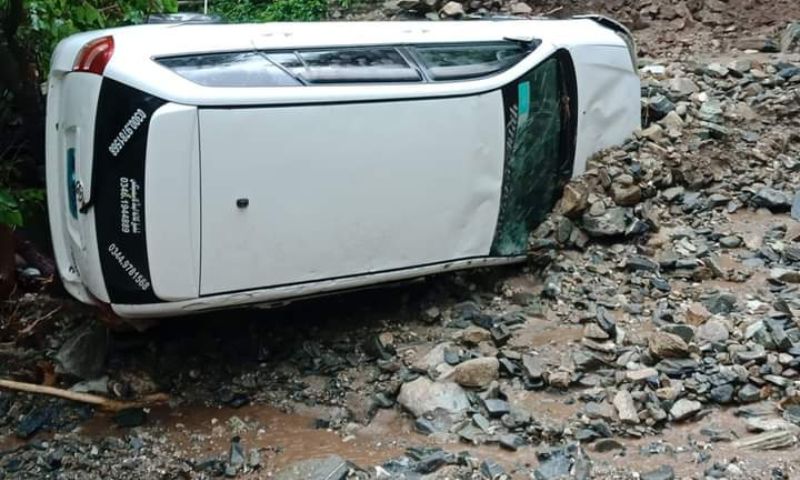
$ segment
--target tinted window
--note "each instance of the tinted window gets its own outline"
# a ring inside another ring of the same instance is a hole
[[[237,52],[186,56],[157,59],[157,61],[181,76],[200,85],[216,87],[259,87],[270,86],[299,85],[299,82],[258,52]]]
[[[517,80],[505,86],[502,90],[506,122],[506,153],[503,187],[499,216],[491,252],[495,255],[524,255],[527,251],[529,235],[538,224],[542,222],[555,203],[564,178],[569,178],[569,174],[564,175],[564,163],[568,162],[571,173],[572,159],[565,147],[568,140],[565,136],[567,116],[564,109],[566,89],[559,58],[553,57],[545,61]]]
[[[452,80],[474,78],[488,75],[499,72],[508,68],[522,59],[531,50],[522,45],[510,42],[489,43],[461,45],[420,46],[415,48],[415,52],[433,80]]]
[[[292,53],[267,53],[268,58],[279,64],[294,75],[308,83],[391,82],[412,82],[421,80],[420,74],[412,67],[398,51],[392,48],[380,48],[360,49],[347,48],[306,51],[300,51]]]

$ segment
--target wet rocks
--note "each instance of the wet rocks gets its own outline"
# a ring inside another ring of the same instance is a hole
[[[667,465],[663,465],[655,469],[645,472],[640,475],[640,480],[674,480],[675,476],[673,468]]]
[[[448,17],[455,18],[464,16],[466,13],[462,4],[458,2],[454,1],[449,1],[441,8],[440,14],[444,17]]]
[[[601,212],[593,213],[590,211],[584,214],[582,218],[582,224],[585,231],[592,237],[612,237],[626,234],[627,222],[626,218],[627,212],[623,207],[613,207]]]
[[[752,200],[756,206],[769,208],[770,210],[779,211],[788,210],[792,204],[790,197],[785,192],[772,188],[764,187],[757,191]]]
[[[729,338],[730,334],[728,327],[722,320],[710,320],[697,327],[696,336],[699,340],[711,343],[722,342],[726,341]]]
[[[466,393],[458,384],[451,382],[434,382],[425,377],[420,377],[415,380],[402,385],[397,401],[407,410],[417,416],[438,409],[442,409],[450,413],[457,414],[462,412],[469,408],[470,403]]]
[[[452,373],[445,378],[451,379],[462,386],[476,388],[484,388],[497,378],[499,373],[499,362],[497,358],[493,357],[484,357],[470,360],[457,364]]]
[[[632,397],[631,393],[625,390],[621,390],[614,396],[613,403],[617,410],[618,416],[621,421],[631,423],[639,423],[640,420]]]
[[[682,358],[688,356],[688,346],[682,338],[674,334],[659,331],[652,334],[649,339],[649,350],[655,357],[667,359],[668,358]]]
[[[91,379],[99,377],[102,373],[107,354],[108,344],[108,336],[107,329],[99,323],[89,322],[72,333],[68,339],[61,347],[55,357],[62,372],[85,379]]]
[[[292,464],[280,471],[275,477],[276,480],[301,480],[312,479],[343,480],[347,477],[349,472],[353,469],[353,465],[337,455],[331,455],[326,457],[303,460]]]
[[[547,449],[537,452],[537,458],[539,462],[539,467],[534,470],[534,478],[537,480],[555,480],[563,478],[569,478],[577,480],[587,480],[591,477],[592,465],[591,461],[578,444],[570,444],[569,445]]]
[[[669,411],[670,416],[673,421],[679,422],[690,418],[697,414],[702,408],[702,403],[693,400],[685,399],[681,399],[674,403],[672,407]]]

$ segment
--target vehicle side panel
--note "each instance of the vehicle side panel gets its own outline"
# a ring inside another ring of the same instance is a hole
[[[94,127],[102,77],[81,73],[59,74],[51,76],[49,84],[47,129],[47,173],[49,213],[56,259],[66,289],[81,300],[91,302],[92,296],[105,302],[108,298],[98,261],[95,224],[93,212],[77,213],[77,193],[73,190],[79,184],[87,187],[91,183],[94,148]],[[73,170],[68,173],[68,163],[72,163]]]
[[[414,267],[434,263],[488,255],[497,218],[502,180],[504,132],[501,92],[497,91],[475,96],[428,100],[242,109],[200,109],[203,226],[201,291],[203,295]],[[250,199],[248,208],[237,208],[236,201],[241,198]]]
[[[112,80],[105,77],[102,84],[97,110],[97,121],[95,127],[93,177],[89,198],[90,210],[94,212],[97,234],[98,253],[103,276],[111,303],[153,303],[161,301],[153,291],[147,253],[145,169],[148,131],[153,113],[166,102],[159,98]]]
[[[147,251],[154,292],[161,300],[174,301],[198,297],[199,291],[200,265],[200,163],[197,108],[168,103],[153,113],[147,139],[145,174],[147,234]]]
[[[621,144],[640,128],[640,84],[638,73],[632,66],[629,53],[625,47],[580,45],[570,49],[575,66],[578,89],[578,131],[575,158],[574,175],[582,173],[589,157],[602,149]]]

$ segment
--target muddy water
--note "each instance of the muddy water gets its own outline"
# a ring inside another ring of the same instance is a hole
[[[176,455],[199,459],[223,456],[227,451],[232,437],[239,436],[246,449],[259,449],[267,470],[276,470],[295,461],[334,454],[339,455],[359,465],[374,465],[401,454],[405,450],[396,435],[382,435],[372,434],[341,436],[329,430],[315,428],[315,419],[310,416],[286,413],[270,406],[246,406],[238,409],[203,407],[160,408],[151,410],[147,425],[141,428],[153,435],[161,435],[177,448]],[[116,426],[108,415],[98,414],[79,429],[81,434],[98,438],[110,435],[123,435],[131,432]]]
[[[471,445],[459,442],[452,437],[423,436],[414,432],[409,418],[393,410],[381,410],[368,426],[354,426],[341,435],[327,430],[314,428],[314,419],[310,416],[285,413],[268,406],[247,406],[239,409],[198,407],[153,410],[143,430],[151,435],[162,436],[177,449],[176,455],[199,459],[224,456],[232,436],[238,433],[246,449],[259,448],[264,466],[258,478],[275,473],[294,461],[336,454],[368,469],[400,455],[410,446],[437,446],[454,453],[468,450],[477,458],[491,458],[499,463],[515,478],[528,478],[529,471],[537,466],[536,451],[539,447],[525,447],[516,452],[502,450],[497,444]],[[605,453],[596,452],[591,444],[584,446],[599,472],[623,466],[643,472],[665,465],[671,465],[678,476],[690,476],[711,466],[716,461],[729,461],[737,459],[750,468],[765,469],[787,459],[787,452],[755,452],[736,449],[731,443],[711,443],[702,430],[710,428],[732,432],[734,438],[748,436],[743,420],[736,417],[731,409],[715,411],[698,421],[672,425],[658,437],[634,438],[617,438],[625,448]],[[565,422],[579,412],[579,406],[567,401],[570,395],[544,392],[522,392],[509,400],[513,404],[531,412],[534,417],[553,422]],[[90,438],[131,433],[113,425],[108,416],[99,414],[79,430]],[[242,420],[247,428],[237,431],[238,419]],[[660,453],[648,453],[655,444]],[[15,441],[1,448],[20,444]]]

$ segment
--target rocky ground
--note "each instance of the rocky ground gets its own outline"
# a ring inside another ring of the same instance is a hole
[[[595,157],[584,175],[569,184],[555,211],[531,239],[528,265],[446,275],[407,285],[310,301],[279,309],[226,312],[166,321],[144,332],[108,333],[88,310],[58,296],[31,292],[4,306],[0,323],[0,376],[125,400],[165,392],[169,403],[106,413],[77,402],[0,390],[0,478],[24,478],[422,478],[783,479],[800,478],[800,94],[800,28],[797,2],[703,1],[503,3],[492,0],[443,5],[425,0],[400,0],[357,14],[362,18],[469,15],[487,10],[526,15],[600,9],[634,26],[640,50],[645,130],[625,145]]]

